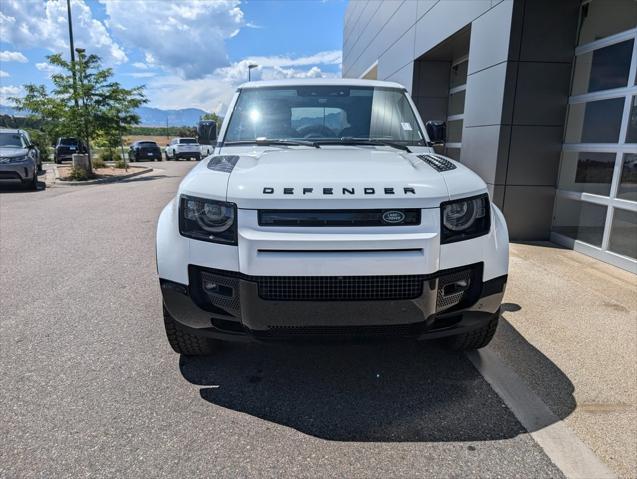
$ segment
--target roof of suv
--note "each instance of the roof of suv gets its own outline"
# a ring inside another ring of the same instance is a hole
[[[244,83],[237,88],[239,89],[269,87],[286,87],[309,86],[334,86],[338,85],[342,86],[365,87],[374,87],[395,88],[405,90],[404,86],[395,82],[373,80],[353,79],[331,79],[321,78],[319,79],[301,79],[276,80],[268,81],[256,81]]]

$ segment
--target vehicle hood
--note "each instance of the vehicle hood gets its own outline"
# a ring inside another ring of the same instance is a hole
[[[454,194],[457,190],[462,192],[459,196],[469,196],[487,191],[484,182],[472,172],[458,164],[458,169],[450,172],[438,172],[415,154],[391,149],[380,149],[372,147],[337,147],[308,148],[279,148],[236,151],[226,147],[222,154],[240,156],[234,168],[230,173],[209,170],[205,164],[198,165],[184,181],[181,193],[220,199],[219,189],[225,186],[225,200],[231,202],[244,209],[275,209],[406,208],[437,208],[440,203],[458,195]],[[446,176],[454,176],[463,185],[449,188]]]
[[[28,149],[24,148],[8,147],[0,147],[0,157],[9,158],[20,157],[24,156],[28,153]]]

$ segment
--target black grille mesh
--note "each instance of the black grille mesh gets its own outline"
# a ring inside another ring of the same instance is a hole
[[[457,168],[452,162],[441,156],[429,154],[419,155],[417,156],[437,171],[442,172],[452,170]]]
[[[439,312],[450,308],[460,303],[464,296],[466,291],[462,291],[445,296],[444,293],[444,287],[449,284],[457,281],[464,280],[469,284],[471,280],[471,270],[464,270],[466,271],[461,271],[439,278],[436,309]]]
[[[394,300],[413,299],[421,296],[425,275],[403,275],[401,276],[361,276],[339,277],[256,277],[260,297],[265,300],[288,301],[341,301],[364,300]]]

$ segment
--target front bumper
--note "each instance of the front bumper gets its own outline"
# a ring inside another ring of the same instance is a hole
[[[189,266],[189,285],[160,279],[164,305],[173,318],[196,334],[224,340],[237,341],[313,338],[407,337],[421,339],[440,337],[457,334],[483,326],[496,314],[502,301],[506,284],[506,275],[483,282],[483,263],[440,271],[430,275],[323,277],[279,277],[249,276],[240,273]]]
[[[190,158],[194,158],[198,159],[202,156],[200,152],[176,152],[175,155],[175,159]]]
[[[0,163],[0,181],[5,182],[22,182],[31,181],[36,174],[37,176],[36,166],[35,162],[31,161],[16,163]]]

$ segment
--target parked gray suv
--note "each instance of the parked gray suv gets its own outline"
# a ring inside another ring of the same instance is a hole
[[[0,183],[10,182],[15,183],[19,182],[26,185],[31,189],[36,190],[38,182],[38,172],[41,168],[41,163],[39,151],[31,141],[27,132],[19,129],[0,129]]]

